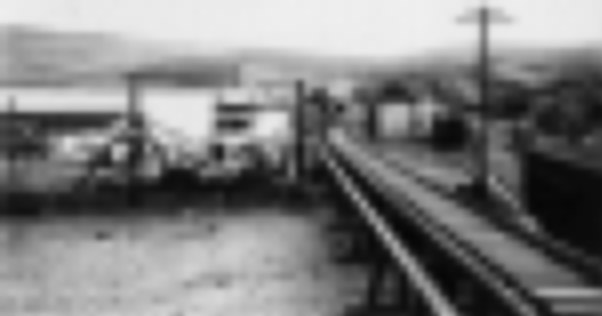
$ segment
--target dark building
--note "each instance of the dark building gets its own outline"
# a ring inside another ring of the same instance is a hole
[[[124,114],[116,112],[52,112],[32,112],[0,113],[0,151],[4,152],[9,148],[13,149],[15,153],[42,151],[47,138],[53,135],[62,134],[87,129],[101,128],[106,126]]]
[[[525,166],[525,183],[526,195],[529,208],[538,219],[548,233],[579,249],[588,254],[602,258],[602,145],[589,148],[552,140],[534,144],[524,152],[523,159]]]
[[[124,113],[114,112],[77,112],[73,111],[65,112],[59,112],[55,111],[49,112],[29,112],[19,112],[10,114],[4,113],[0,113],[0,125],[5,126],[13,124],[20,126],[24,125],[47,132],[53,133],[66,131],[65,132],[83,129],[103,127],[114,120],[120,117]]]

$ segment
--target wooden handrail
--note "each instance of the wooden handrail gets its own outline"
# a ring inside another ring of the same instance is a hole
[[[434,316],[457,316],[461,315],[448,299],[444,296],[430,276],[421,266],[408,249],[387,224],[361,192],[353,183],[351,179],[332,157],[327,155],[325,159],[327,165],[338,181],[342,189],[352,201],[362,216],[373,230],[395,261],[398,268],[410,281],[416,290],[419,291]]]
[[[513,279],[500,268],[488,260],[477,251],[458,238],[454,233],[442,225],[435,223],[424,216],[414,216],[413,220],[415,225],[419,225],[423,233],[437,243],[468,271],[486,287],[498,294],[499,299],[505,301],[507,306],[515,311],[517,315],[541,315],[541,304],[532,297],[528,297],[528,292],[517,283],[508,281]],[[356,165],[352,166],[373,186],[379,188],[384,195],[391,195],[392,188],[392,184],[380,179],[376,181],[373,175],[367,175],[370,168],[372,173],[377,171],[380,176],[391,173],[385,167],[373,161],[368,155],[357,150],[353,152],[356,160],[363,156],[362,162],[370,166],[359,167]],[[421,206],[411,201],[404,201],[405,205],[415,210],[413,215],[420,214]],[[338,138],[339,143],[334,143],[340,149],[342,138]],[[347,159],[352,154],[346,152]]]

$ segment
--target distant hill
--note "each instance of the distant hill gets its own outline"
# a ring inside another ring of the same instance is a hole
[[[449,80],[458,80],[474,73],[475,49],[458,48],[418,55],[414,58],[394,59],[342,58],[321,56],[300,52],[248,49],[219,51],[212,47],[191,49],[183,43],[153,42],[120,37],[113,34],[61,32],[31,26],[13,25],[0,27],[0,80],[0,85],[110,85],[121,84],[124,74],[134,70],[159,73],[191,74],[202,84],[233,82],[258,73],[286,80],[304,78],[318,81],[335,77],[351,77],[369,80],[376,79],[398,78],[408,73],[417,73]],[[602,45],[586,47],[559,49],[506,48],[496,50],[496,59],[500,61],[496,69],[496,75],[535,82],[560,73],[602,72]]]
[[[220,81],[226,74],[230,75],[231,65],[235,62],[228,56],[219,56],[213,51],[205,53],[200,51],[192,51],[179,43],[158,43],[119,37],[111,34],[59,32],[28,26],[0,26],[0,42],[5,49],[0,50],[0,85],[35,85],[112,85],[122,82],[124,75],[135,70],[141,71],[157,69],[183,68],[196,71],[201,74],[207,69],[209,76],[217,75]]]
[[[192,74],[200,78],[201,83],[222,82],[231,82],[237,80],[241,70],[249,68],[263,68],[279,73],[288,79],[301,78],[324,78],[351,74],[356,75],[368,68],[366,64],[355,60],[339,58],[327,58],[287,52],[278,52],[263,50],[218,51],[210,46],[206,51],[197,48],[193,50],[180,43],[159,43],[119,37],[111,34],[62,32],[35,27],[18,25],[16,26],[0,26],[0,45],[9,48],[0,50],[0,85],[110,85],[120,83],[125,73],[135,70],[153,73]]]
[[[37,28],[21,26],[8,26],[0,29],[0,36],[7,45],[8,49],[1,51],[0,58],[7,67],[0,75],[0,83],[21,85],[69,85],[79,82],[90,82],[105,83],[115,80],[123,72],[137,65],[161,58],[165,54],[158,49],[146,43],[130,43],[118,38],[102,34],[84,33],[62,33],[42,30]]]

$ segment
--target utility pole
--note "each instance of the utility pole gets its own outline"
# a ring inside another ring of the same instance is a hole
[[[478,68],[479,90],[479,115],[480,121],[476,155],[477,172],[473,183],[475,191],[479,196],[487,198],[491,192],[489,185],[490,171],[489,154],[490,140],[489,131],[492,117],[491,90],[490,80],[491,76],[491,44],[490,37],[492,23],[499,23],[508,22],[509,18],[501,11],[490,7],[486,5],[483,5],[463,16],[460,17],[460,22],[477,23],[478,29]]]

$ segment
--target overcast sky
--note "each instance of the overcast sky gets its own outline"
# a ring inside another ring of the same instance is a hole
[[[115,32],[144,39],[185,41],[199,47],[246,48],[273,48],[322,54],[373,57],[414,55],[437,48],[458,47],[474,41],[475,29],[466,24],[458,23],[457,18],[482,2],[477,0],[0,0],[0,23],[46,26],[59,30]],[[553,46],[580,45],[602,41],[602,0],[491,0],[490,4],[503,9],[513,21],[495,28],[497,43],[511,43],[517,45]]]

